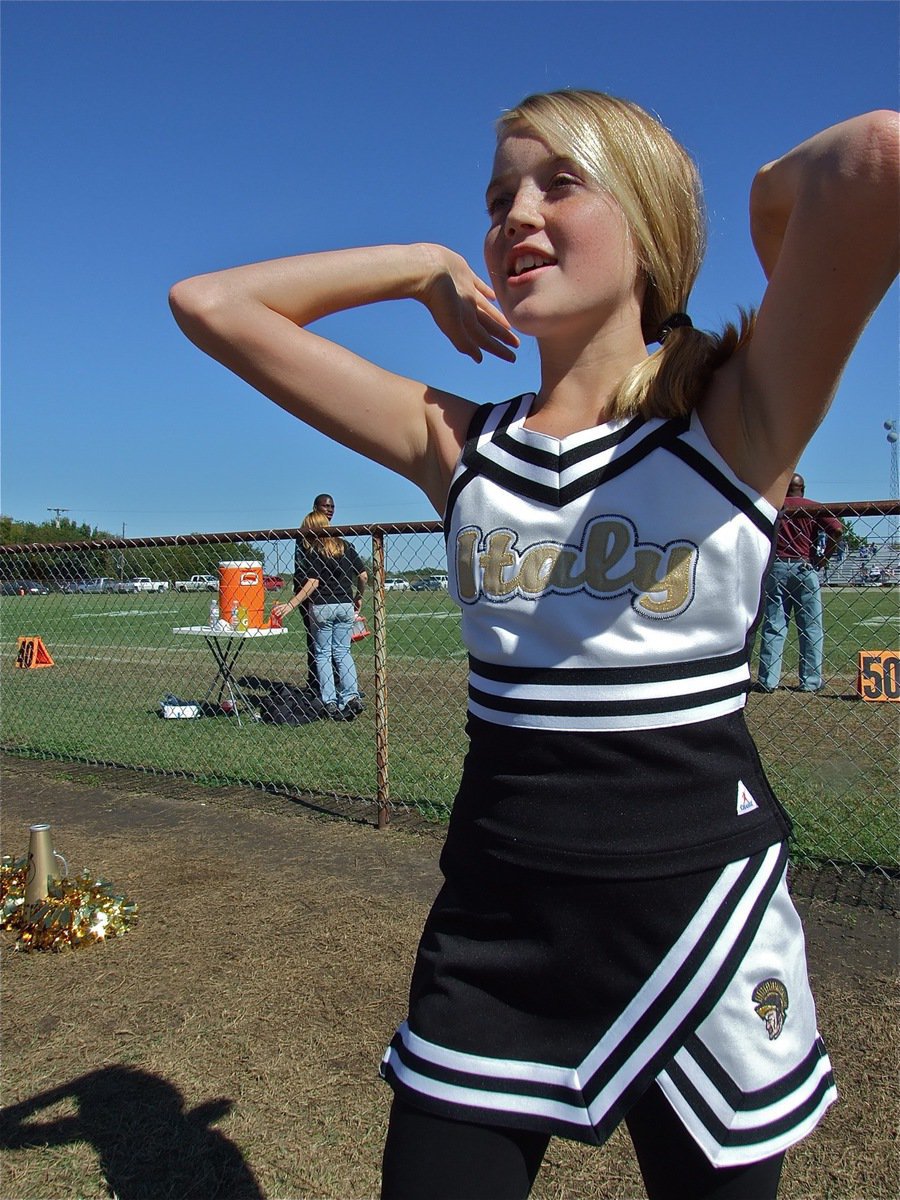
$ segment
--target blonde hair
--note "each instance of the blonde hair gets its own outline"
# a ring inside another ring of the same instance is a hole
[[[699,172],[688,153],[655,118],[633,102],[589,90],[568,90],[532,95],[502,115],[497,123],[498,138],[525,124],[556,153],[577,162],[617,204],[626,223],[646,286],[641,311],[642,333],[646,344],[657,341],[662,323],[675,312],[686,312],[690,294],[702,262],[706,241],[706,225]],[[684,325],[668,331],[663,346],[633,368],[621,382],[611,401],[610,417],[641,415],[667,417],[686,415],[696,406],[712,375],[752,333],[755,314],[741,311],[739,329],[729,323],[719,336]]]
[[[300,527],[300,535],[308,549],[317,551],[326,557],[335,558],[342,557],[345,551],[345,545],[344,540],[332,533],[327,532],[330,528],[330,522],[327,515],[314,509],[303,520]]]

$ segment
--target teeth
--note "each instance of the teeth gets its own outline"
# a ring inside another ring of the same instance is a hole
[[[515,261],[513,275],[519,275],[528,270],[545,265],[545,260],[529,254],[523,256]]]

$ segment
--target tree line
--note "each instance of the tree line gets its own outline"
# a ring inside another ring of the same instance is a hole
[[[54,587],[91,578],[104,577],[127,580],[139,575],[172,582],[201,573],[216,574],[219,562],[225,560],[247,560],[264,561],[263,553],[250,544],[240,542],[154,547],[90,548],[66,549],[66,543],[115,539],[117,535],[86,524],[79,524],[67,519],[37,523],[0,515],[0,543],[5,546],[54,543],[52,549],[5,556],[0,569],[4,580],[32,580]]]

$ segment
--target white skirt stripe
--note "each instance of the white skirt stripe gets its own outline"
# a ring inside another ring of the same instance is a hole
[[[812,1132],[829,1106],[837,1100],[837,1091],[833,1081],[826,1087],[816,1105],[801,1116],[795,1116],[788,1127],[767,1136],[761,1130],[757,1138],[750,1143],[724,1144],[714,1137],[696,1112],[682,1095],[669,1076],[664,1071],[656,1080],[684,1125],[714,1167],[727,1167],[744,1165],[782,1153]],[[827,1078],[830,1073],[830,1063],[824,1058],[827,1071],[823,1078]]]
[[[588,1113],[583,1104],[575,1102],[570,1103],[511,1092],[500,1093],[452,1084],[423,1075],[404,1064],[395,1054],[390,1060],[393,1072],[400,1081],[421,1094],[457,1105],[495,1112],[525,1114],[581,1127],[588,1129],[591,1123]],[[389,1059],[390,1050],[384,1060]]]
[[[419,1059],[447,1069],[485,1077],[512,1081],[522,1080],[571,1089],[580,1093],[581,1085],[578,1068],[562,1067],[534,1062],[507,1060],[469,1054],[438,1045],[416,1035],[405,1021],[398,1030],[403,1042]]]
[[[770,1124],[781,1120],[810,1099],[824,1079],[830,1079],[831,1070],[828,1058],[817,1058],[810,1073],[796,1089],[770,1104],[740,1110],[733,1107],[704,1072],[688,1051],[683,1048],[675,1056],[675,1061],[693,1085],[719,1121],[730,1130],[753,1129],[763,1124]]]

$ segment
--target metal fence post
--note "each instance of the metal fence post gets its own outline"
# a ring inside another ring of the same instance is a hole
[[[384,531],[374,528],[372,535],[374,582],[374,640],[375,714],[377,829],[387,828],[390,819],[389,810],[388,696],[387,691],[387,645],[386,628]]]

